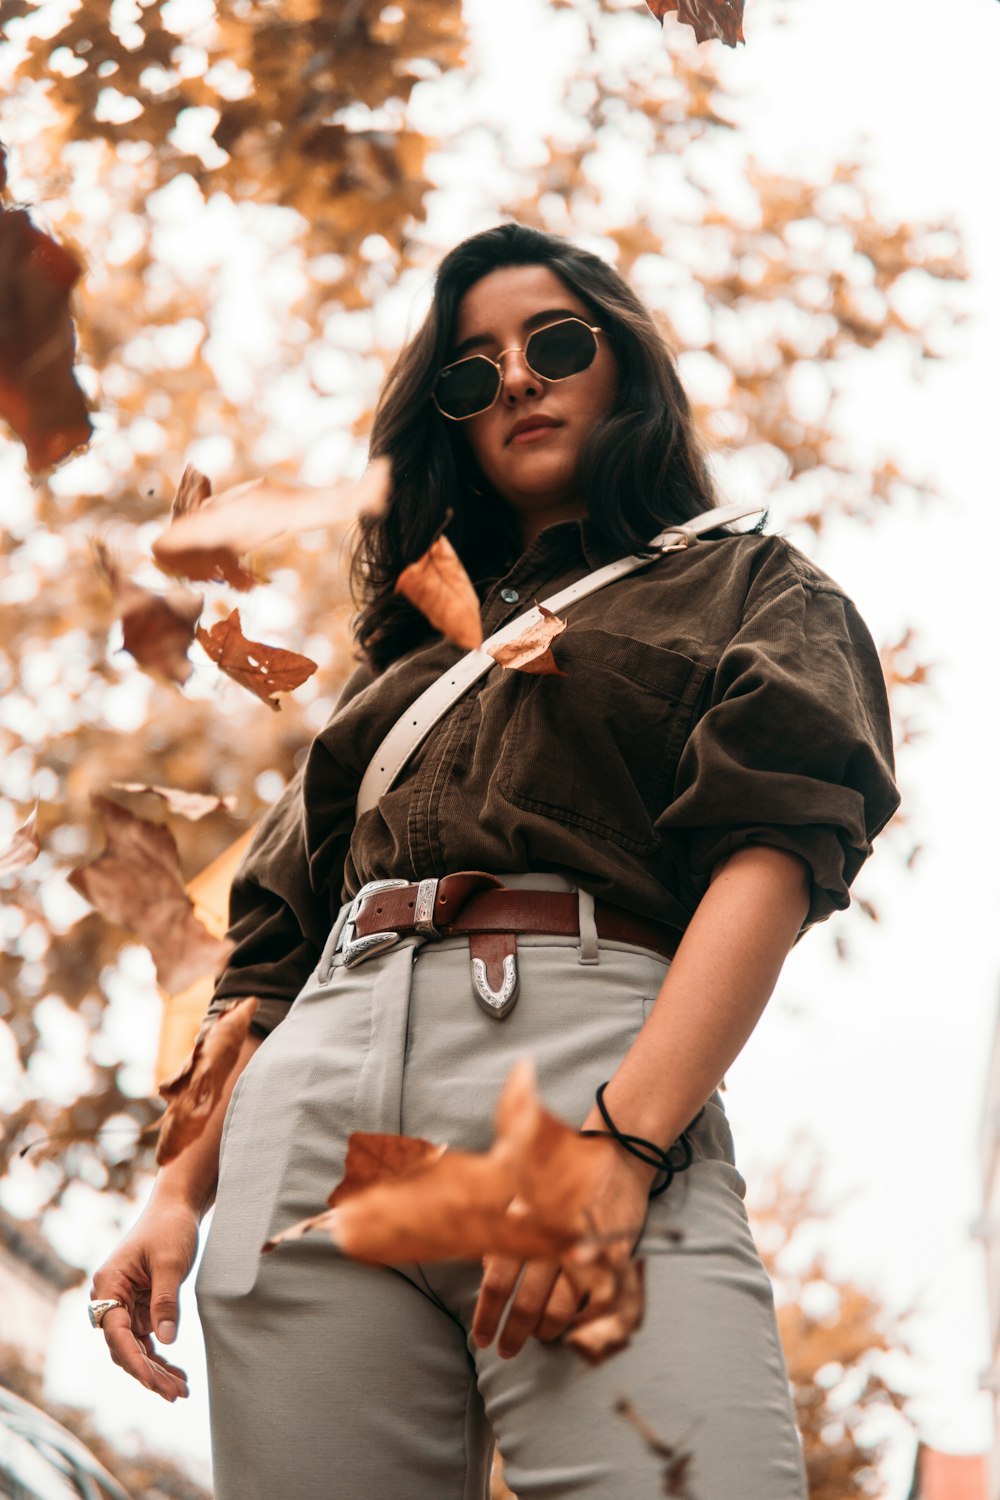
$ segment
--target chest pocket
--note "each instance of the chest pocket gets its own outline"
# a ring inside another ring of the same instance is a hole
[[[497,783],[502,794],[514,805],[607,839],[638,855],[653,853],[659,841],[652,823],[671,797],[678,760],[692,723],[708,668],[679,653],[602,630],[570,627],[555,648],[564,677],[517,674],[519,689],[497,767]]]

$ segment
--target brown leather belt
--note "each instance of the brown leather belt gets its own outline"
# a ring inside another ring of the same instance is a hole
[[[579,897],[573,892],[503,887],[496,877],[481,872],[469,871],[412,884],[399,881],[373,881],[359,890],[344,926],[339,946],[346,966],[393,945],[402,936],[417,933],[431,938],[488,934],[547,934],[579,936]],[[670,959],[675,955],[682,935],[679,931],[597,899],[594,914],[598,937],[646,948]]]

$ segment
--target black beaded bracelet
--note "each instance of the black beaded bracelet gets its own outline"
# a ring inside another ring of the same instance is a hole
[[[688,1133],[697,1123],[704,1112],[704,1105],[670,1148],[663,1148],[644,1138],[619,1130],[612,1118],[604,1100],[604,1094],[608,1084],[607,1080],[599,1086],[596,1092],[596,1102],[607,1130],[584,1129],[579,1132],[584,1137],[611,1137],[627,1151],[664,1175],[664,1181],[650,1191],[650,1198],[659,1196],[668,1189],[675,1175],[691,1166],[693,1159],[693,1150]],[[673,1155],[680,1148],[683,1160],[678,1161]]]

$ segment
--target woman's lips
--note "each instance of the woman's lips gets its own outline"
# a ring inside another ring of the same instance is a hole
[[[516,434],[509,440],[511,445],[533,442],[549,435],[558,430],[559,424],[539,424],[526,429]]]

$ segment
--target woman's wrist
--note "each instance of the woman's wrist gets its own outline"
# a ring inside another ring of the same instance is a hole
[[[162,1168],[154,1183],[150,1199],[150,1207],[185,1208],[200,1222],[214,1201],[216,1184],[214,1176],[210,1182],[191,1177],[187,1172],[181,1173],[174,1170],[173,1164],[169,1167]]]
[[[647,1194],[654,1184],[657,1176],[656,1168],[643,1161],[627,1150],[607,1131],[601,1113],[595,1104],[583,1122],[581,1129],[581,1134],[593,1132],[607,1137],[615,1148],[616,1155],[621,1166],[631,1175]]]
[[[648,1188],[650,1198],[658,1196],[667,1190],[676,1175],[690,1167],[695,1158],[687,1127],[683,1130],[666,1147],[624,1127],[622,1121],[613,1117],[605,1097],[609,1085],[606,1081],[597,1087],[595,1099],[595,1107],[581,1128],[581,1134],[588,1136],[603,1136],[611,1139],[625,1157],[645,1169],[645,1173],[636,1173],[638,1180],[656,1184]],[[702,1113],[700,1109],[690,1125],[696,1124]],[[595,1112],[600,1123],[592,1123]]]

